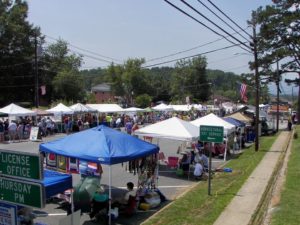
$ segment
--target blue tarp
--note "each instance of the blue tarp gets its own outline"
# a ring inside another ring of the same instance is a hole
[[[72,176],[68,174],[61,173],[54,171],[45,169],[44,172],[44,179],[41,183],[45,186],[46,198],[47,199],[57,194],[62,193],[66,190],[72,188]]]
[[[222,118],[229,123],[230,123],[236,126],[237,127],[244,127],[245,125],[246,124],[242,122],[233,118],[229,117],[225,118]]]
[[[64,156],[76,158],[90,162],[94,162],[109,165],[115,164],[128,161],[150,155],[159,152],[159,146],[147,142],[127,134],[123,133],[102,125],[100,126],[76,133],[54,141],[40,144],[40,151],[49,153],[53,153]]]

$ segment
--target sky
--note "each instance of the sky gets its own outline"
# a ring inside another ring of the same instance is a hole
[[[113,61],[115,64],[122,63],[129,58],[145,58],[146,62],[145,67],[185,57],[203,53],[233,45],[227,41],[214,33],[172,7],[163,0],[47,0],[28,0],[29,7],[28,20],[36,26],[40,27],[42,32],[46,37],[46,44],[54,43],[56,39],[60,38],[68,42],[72,51],[84,55],[82,69],[105,68]],[[254,57],[238,46],[204,55],[207,59],[209,69],[218,69],[228,72],[233,72],[238,74],[250,72],[247,64]],[[271,0],[212,0],[212,2],[224,12],[242,28],[247,29],[247,22],[251,17],[251,11],[271,3]],[[215,22],[221,27],[230,33],[236,33],[206,9],[196,0],[189,0],[188,3]],[[206,21],[178,0],[169,0],[211,28],[217,30],[213,25]],[[200,0],[212,9],[214,9],[207,0]],[[158,65],[159,66],[174,66],[175,62]],[[248,26],[247,32],[252,35],[252,28]],[[288,93],[291,88],[283,84]],[[189,49],[194,49],[180,54],[175,54]],[[236,35],[239,40],[244,41],[243,37]],[[234,29],[240,31],[239,27]],[[248,35],[242,32],[243,36]]]

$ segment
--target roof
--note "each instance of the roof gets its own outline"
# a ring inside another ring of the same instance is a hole
[[[110,92],[111,90],[111,85],[106,83],[101,83],[103,84],[99,84],[97,85],[92,87],[91,90],[95,92],[95,91],[98,92],[96,91],[101,92]]]

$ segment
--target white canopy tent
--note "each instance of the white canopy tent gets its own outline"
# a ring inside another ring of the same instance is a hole
[[[74,111],[70,108],[61,103],[58,104],[58,105],[50,109],[46,110],[48,112],[54,113],[53,114],[58,116],[65,115],[70,115],[74,114]]]
[[[226,135],[228,137],[228,135],[235,131],[235,127],[234,125],[229,123],[221,118],[212,113],[210,113],[210,114],[190,122],[199,128],[201,125],[212,126],[222,126],[224,129],[224,135]],[[226,159],[227,149],[227,142],[226,144],[226,145],[224,157],[224,162]],[[227,137],[226,142],[228,141],[228,138]]]
[[[180,119],[176,117],[172,118],[168,119],[145,127],[137,130],[133,133],[137,134],[135,135],[161,138],[184,141],[190,141],[197,140],[199,136],[199,128],[189,122]]]
[[[37,114],[37,113],[33,111],[19,106],[13,103],[11,103],[11,104],[4,107],[0,109],[0,112],[3,113],[8,114],[8,116],[36,116]]]
[[[162,103],[154,107],[152,107],[153,110],[160,111],[173,111],[173,110],[172,106],[164,104],[165,103]]]
[[[192,109],[192,105],[168,105],[172,107],[174,111],[185,111],[186,112],[191,110]]]
[[[92,112],[96,112],[98,111],[91,108],[80,103],[76,103],[78,104],[75,104],[69,107],[71,109],[75,112],[73,113],[85,113]]]
[[[191,123],[196,126],[199,127],[201,126],[199,125],[216,126],[220,126],[224,127],[224,133],[227,135],[235,131],[235,126],[227,122],[221,118],[212,113],[211,113],[207,115],[203,117],[202,117],[190,122]]]
[[[116,104],[87,104],[87,106],[98,111],[98,112],[105,113],[106,113],[123,112],[124,110],[123,108]]]
[[[199,135],[199,128],[193,125],[189,122],[182,120],[176,117],[172,117],[174,118],[167,119],[145,127],[137,130],[133,133],[136,135],[143,136],[154,137],[158,138],[158,140],[161,138],[174,140],[185,141],[195,141],[198,139]],[[159,173],[157,169],[157,178]],[[157,185],[158,187],[158,182]]]
[[[135,107],[132,107],[124,109],[124,112],[142,112],[146,110],[139,108]]]

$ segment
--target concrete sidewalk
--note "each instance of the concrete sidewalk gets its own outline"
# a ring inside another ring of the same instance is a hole
[[[290,133],[285,131],[281,133],[273,144],[270,150],[266,154],[262,160],[255,169],[236,195],[215,222],[214,225],[248,225],[252,216],[255,211],[266,188],[282,151],[284,151],[287,146]]]

